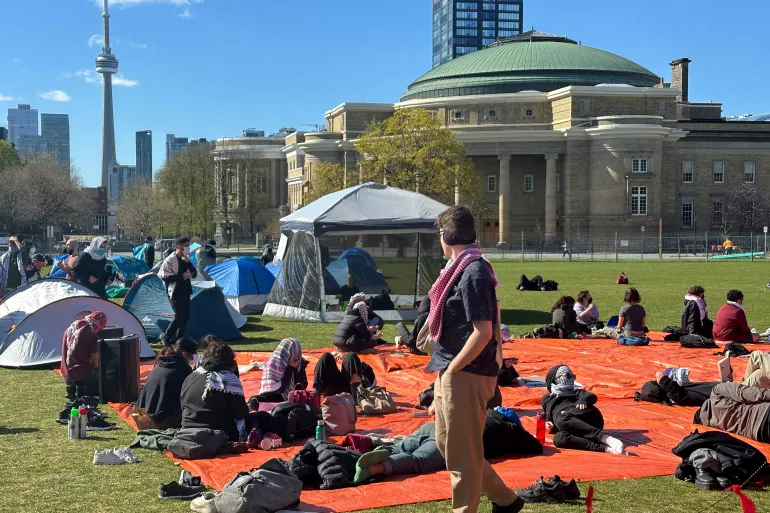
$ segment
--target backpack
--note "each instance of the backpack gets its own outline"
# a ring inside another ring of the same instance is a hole
[[[322,416],[326,429],[327,434],[332,435],[341,436],[355,431],[357,418],[356,407],[355,403],[351,395],[347,393],[344,393],[326,397],[322,405]]]
[[[276,406],[271,410],[270,415],[277,419],[286,419],[286,430],[285,434],[282,438],[290,442],[296,439],[306,438],[314,435],[318,420],[318,414],[311,409],[309,405],[298,404],[291,402],[285,402]]]
[[[533,332],[533,338],[546,338],[550,339],[557,338],[561,338],[558,328],[551,324],[550,324],[540,328],[536,328]]]
[[[541,291],[554,291],[558,290],[558,283],[552,280],[547,280],[542,283],[542,284],[540,288]]]
[[[359,405],[365,415],[379,415],[391,413],[396,413],[398,409],[390,394],[384,387],[376,386],[369,388],[359,386],[357,393]]]
[[[618,337],[617,341],[618,345],[633,346],[649,346],[650,340],[647,336],[641,337],[636,337],[628,335]]]
[[[749,355],[750,351],[742,344],[737,342],[731,342],[726,344],[722,352],[714,353],[714,355],[723,356],[729,351],[731,356],[738,357]]]
[[[289,392],[288,397],[288,402],[304,405],[308,405],[314,412],[321,412],[320,402],[320,398],[317,392],[313,390],[309,391],[305,390],[294,390]]]
[[[686,335],[682,335],[680,338],[680,346],[684,348],[718,348],[717,344],[713,340],[700,335],[694,334],[690,334]]]
[[[302,489],[303,483],[292,474],[280,459],[271,459],[258,468],[245,472],[240,472],[229,482],[225,485],[220,494],[215,497],[214,504],[219,513],[273,513],[283,509],[292,508],[298,505]]]

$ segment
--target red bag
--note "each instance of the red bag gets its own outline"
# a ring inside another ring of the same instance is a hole
[[[296,390],[289,392],[287,401],[298,404],[309,406],[312,410],[317,412],[321,411],[320,398],[316,391]]]

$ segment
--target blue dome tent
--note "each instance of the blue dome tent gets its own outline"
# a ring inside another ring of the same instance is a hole
[[[363,294],[372,295],[376,295],[389,288],[387,281],[378,273],[376,268],[363,262],[363,259],[357,258],[352,260],[348,258],[341,258],[333,262],[327,267],[327,271],[331,274],[337,283],[341,286],[345,284],[348,275],[352,275],[355,279],[355,283]]]
[[[241,313],[252,313],[261,312],[275,280],[274,275],[266,268],[252,260],[248,259],[235,258],[226,260],[218,264],[208,266],[206,271],[222,290],[228,302]]]
[[[351,248],[346,250],[340,254],[339,259],[346,259],[350,261],[357,262],[363,264],[369,265],[375,268],[377,267],[376,263],[374,259],[371,254],[362,248],[356,248]]]

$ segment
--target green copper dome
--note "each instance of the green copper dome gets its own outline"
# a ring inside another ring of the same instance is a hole
[[[533,90],[545,92],[568,86],[594,86],[600,84],[623,84],[640,87],[651,87],[660,83],[660,78],[649,70],[623,57],[601,50],[581,45],[569,38],[531,31],[512,38],[499,41],[482,50],[454,59],[431,70],[411,84],[401,100],[483,94],[501,94]]]

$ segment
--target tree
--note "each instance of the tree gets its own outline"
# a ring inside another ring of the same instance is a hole
[[[770,199],[753,184],[743,184],[730,188],[726,193],[722,210],[722,228],[725,233],[743,234],[762,231],[763,226],[767,226],[770,215]]]
[[[372,181],[422,193],[446,204],[454,204],[456,188],[460,192],[463,203],[476,208],[483,204],[481,180],[472,161],[466,154],[463,144],[457,140],[453,132],[444,126],[425,109],[399,109],[393,116],[381,122],[371,124],[367,130],[356,142],[356,149],[363,156],[359,163],[362,181]]]
[[[307,183],[305,194],[304,203],[308,204],[326,195],[344,189],[344,168],[340,163],[324,162],[313,168],[311,180]]]
[[[148,235],[157,231],[160,227],[171,215],[171,210],[166,199],[161,192],[143,181],[135,181],[127,186],[121,193],[121,199],[117,215],[121,227],[130,238],[136,239],[142,235]]]
[[[13,145],[8,140],[0,140],[0,172],[10,168],[16,167],[21,165],[19,157]]]

